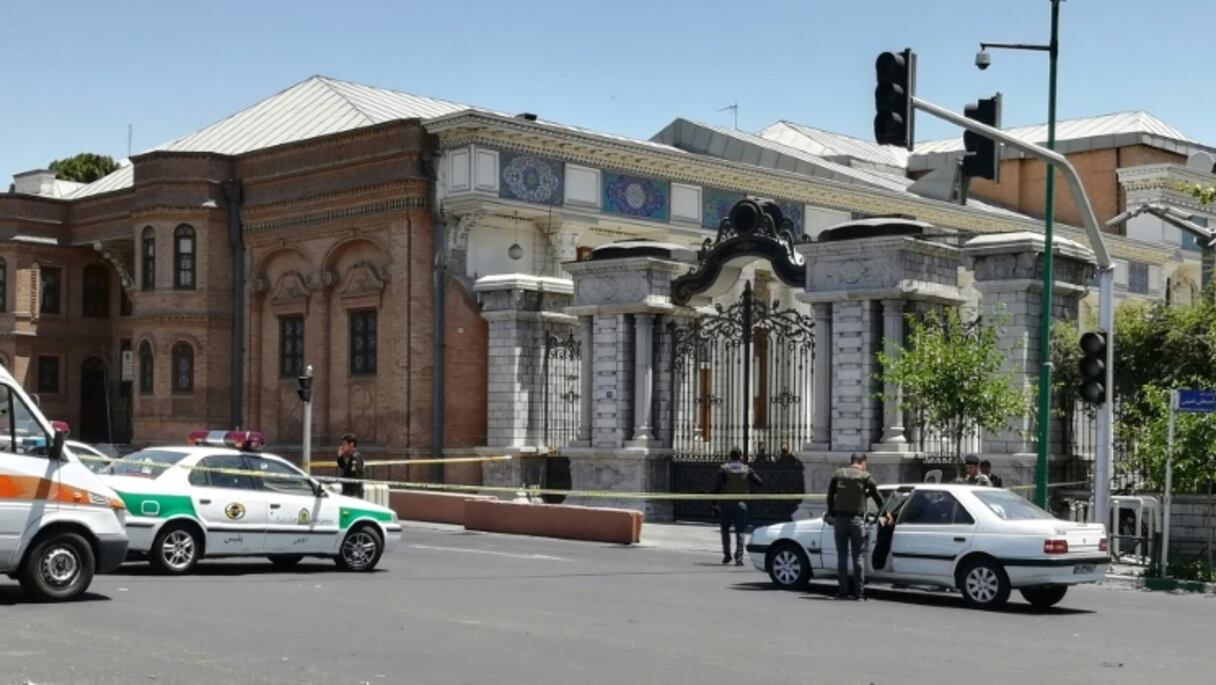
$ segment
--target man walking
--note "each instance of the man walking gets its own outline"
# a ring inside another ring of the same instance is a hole
[[[748,513],[746,503],[741,499],[732,499],[719,502],[720,527],[723,551],[722,565],[728,564],[732,560],[730,534],[730,528],[734,526],[736,542],[734,556],[736,566],[743,566],[744,536],[748,523]],[[751,484],[760,488],[762,481],[755,471],[743,462],[741,451],[737,448],[731,450],[728,463],[721,464],[717,486],[715,492],[721,494],[742,495],[750,493]]]
[[[357,448],[358,440],[354,434],[346,433],[341,439],[337,455],[337,463],[341,478],[359,480],[364,477],[365,463]],[[361,498],[363,497],[363,484],[355,482],[342,482],[343,495]]]
[[[864,599],[865,574],[863,557],[865,548],[864,519],[867,495],[874,500],[881,512],[883,502],[879,492],[868,471],[868,462],[866,454],[854,453],[850,459],[850,465],[836,470],[830,482],[827,497],[828,517],[834,527],[834,537],[837,556],[838,586],[837,599]],[[849,593],[848,563],[851,558],[853,567],[854,594]]]

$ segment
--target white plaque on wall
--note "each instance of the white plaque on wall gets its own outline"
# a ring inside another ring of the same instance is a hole
[[[133,380],[133,352],[130,350],[123,350],[121,353],[121,381],[128,382]]]

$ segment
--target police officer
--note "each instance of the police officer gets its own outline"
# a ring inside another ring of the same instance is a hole
[[[745,531],[748,525],[748,511],[745,503],[742,499],[722,500],[719,505],[720,526],[723,551],[722,565],[728,564],[731,560],[730,527],[734,527],[736,541],[734,559],[737,566],[743,566],[743,543]],[[731,450],[728,463],[721,464],[717,486],[715,492],[722,494],[742,495],[750,492],[751,485],[762,486],[762,481],[755,471],[743,462],[741,451],[737,448]]]
[[[365,465],[362,457],[357,448],[358,440],[354,434],[348,433],[342,436],[338,450],[337,459],[337,464],[342,478],[358,480],[363,478]],[[344,495],[360,498],[363,498],[363,484],[355,482],[343,482],[342,487]]]
[[[990,460],[985,459],[980,462],[979,467],[980,473],[984,476],[988,477],[991,483],[992,487],[1000,488],[1003,487],[1003,482],[1000,476],[992,473],[992,468]]]
[[[992,483],[991,479],[987,476],[979,472],[980,464],[980,460],[978,456],[974,454],[970,454],[965,457],[964,462],[965,472],[963,476],[956,478],[954,482],[964,484],[991,487]]]
[[[837,599],[864,599],[865,576],[863,555],[865,547],[864,528],[864,518],[867,496],[871,497],[881,511],[883,502],[877,487],[868,472],[868,460],[865,454],[856,453],[851,456],[849,466],[840,468],[835,471],[829,485],[827,498],[828,516],[834,528],[834,536],[837,555],[838,587]],[[848,577],[847,566],[850,556],[853,564],[853,576],[856,592],[851,596],[848,592]]]

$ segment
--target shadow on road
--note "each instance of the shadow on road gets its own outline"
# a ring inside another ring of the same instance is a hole
[[[281,575],[294,576],[317,575],[355,575],[337,568],[332,562],[319,561],[312,563],[302,562],[290,568],[281,568],[269,563],[209,563],[202,561],[185,576],[220,577],[254,575]],[[125,565],[105,575],[114,576],[175,578],[179,576],[159,573],[146,564],[136,562]],[[374,575],[384,571],[377,569],[368,574],[361,575]]]
[[[867,588],[867,595],[870,601],[893,602],[908,605],[962,609],[975,611],[965,603],[961,596],[955,592],[919,590],[914,589],[902,590]],[[1010,602],[999,612],[1009,614],[1042,615],[1083,615],[1096,613],[1094,611],[1064,607],[1055,607],[1044,610],[1038,609],[1028,604],[1017,601],[1016,591]],[[810,584],[804,592],[795,594],[800,599],[814,601],[834,601],[837,589],[834,584]],[[784,592],[770,583],[758,581],[734,584],[731,589],[744,592]]]
[[[18,586],[6,586],[0,586],[0,606],[13,606],[25,604],[39,604],[28,595]],[[86,592],[75,599],[65,603],[88,602],[111,601],[109,596]]]

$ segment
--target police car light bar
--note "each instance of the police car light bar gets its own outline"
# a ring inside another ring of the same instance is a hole
[[[194,431],[187,437],[187,444],[191,446],[201,446],[228,447],[245,450],[257,450],[264,446],[265,442],[264,437],[260,432],[246,431]]]
[[[53,430],[61,432],[65,434],[65,436],[70,436],[70,427],[67,422],[56,420],[50,422]]]

